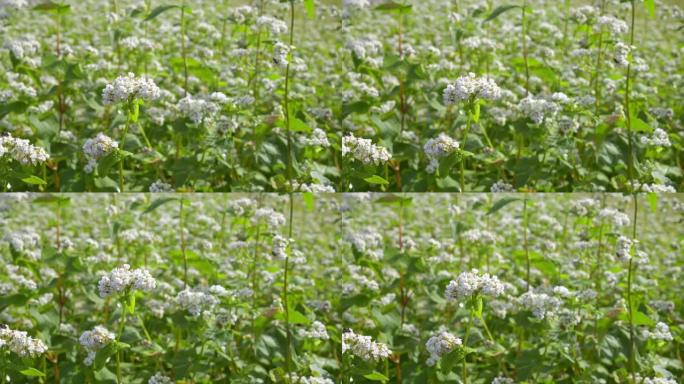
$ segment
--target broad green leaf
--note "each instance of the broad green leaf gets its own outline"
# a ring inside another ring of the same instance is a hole
[[[180,8],[180,6],[176,5],[161,5],[152,10],[151,12],[144,20],[144,21],[148,21],[152,20],[157,17],[161,14],[169,10],[176,8]]]
[[[33,7],[33,10],[40,11],[48,12],[65,13],[69,11],[70,5],[66,4],[58,3],[51,1],[46,1]]]
[[[370,184],[387,185],[390,183],[385,179],[380,176],[376,175],[373,175],[373,176],[365,178],[363,180]]]
[[[372,381],[380,381],[385,382],[389,380],[389,378],[382,374],[376,371],[373,371],[372,373],[364,375],[364,379],[365,378]]]
[[[516,201],[521,200],[518,198],[510,197],[506,197],[494,203],[487,213],[487,215],[490,215],[498,211],[507,205]]]
[[[45,375],[44,373],[35,368],[28,368],[26,369],[22,370],[19,372],[25,376],[34,377],[44,377]]]
[[[143,212],[143,214],[147,214],[155,210],[161,206],[169,202],[179,200],[175,197],[163,197],[165,198],[161,198],[157,199],[151,203],[149,207]]]
[[[644,4],[646,9],[647,10],[650,17],[653,18],[655,17],[655,0],[644,0]]]
[[[383,11],[397,12],[402,13],[407,13],[411,11],[413,5],[407,5],[401,4],[393,1],[389,1],[375,7],[374,10]]]
[[[315,5],[314,0],[304,0],[304,4],[307,14],[307,16],[311,19],[315,19],[316,14],[315,11]]]
[[[35,185],[46,185],[47,183],[42,179],[34,175],[27,177],[22,179],[23,182],[28,184]]]
[[[483,21],[486,22],[490,21],[496,18],[502,14],[507,11],[515,8],[519,8],[521,6],[515,5],[503,5],[498,7]]]

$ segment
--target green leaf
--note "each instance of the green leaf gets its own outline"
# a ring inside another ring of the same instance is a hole
[[[486,22],[490,21],[496,18],[502,14],[507,11],[515,8],[519,8],[521,6],[515,5],[503,5],[498,7],[483,21]]]
[[[34,175],[22,179],[23,182],[32,185],[46,185],[47,183],[42,179]]]
[[[648,124],[641,119],[635,116],[632,116],[631,123],[631,125],[632,131],[636,132],[640,132],[649,133],[653,132],[653,128]]]
[[[657,213],[658,199],[658,194],[656,193],[649,193],[645,196],[648,202],[653,213]]]
[[[373,371],[372,373],[364,375],[364,379],[365,378],[372,381],[382,381],[384,382],[389,380],[389,378],[380,373],[376,371]]]
[[[374,8],[374,10],[383,11],[396,12],[403,13],[407,13],[411,11],[412,5],[405,5],[392,1],[388,1],[388,2],[381,4]]]
[[[58,3],[51,1],[47,1],[42,3],[35,6],[32,10],[48,12],[65,13],[69,11],[70,5]]]
[[[507,205],[513,202],[520,200],[519,198],[507,197],[506,197],[494,203],[487,213],[487,215],[490,215],[498,211]]]
[[[118,346],[116,342],[112,342],[97,352],[93,364],[93,370],[97,371],[103,368],[108,358],[118,352]]]
[[[147,214],[153,211],[163,205],[169,202],[177,200],[177,198],[173,197],[164,197],[166,198],[161,198],[156,200],[152,202],[148,208],[143,212],[143,214]]]
[[[19,372],[25,376],[34,377],[44,377],[45,375],[44,373],[35,368],[28,368],[26,369],[22,370]]]
[[[304,0],[304,4],[307,14],[307,16],[311,19],[315,19],[316,14],[315,11],[315,5],[314,0]]]
[[[309,133],[313,131],[312,128],[301,120],[295,117],[291,117],[290,120],[290,130],[294,132],[304,132]]]
[[[644,0],[644,4],[646,9],[647,10],[650,17],[653,18],[655,17],[655,0]]]
[[[390,183],[385,179],[380,176],[376,175],[373,175],[373,176],[365,178],[363,180],[370,184],[387,185]]]
[[[157,17],[161,14],[169,10],[176,8],[180,8],[180,6],[176,5],[161,5],[152,10],[151,12],[144,20],[144,21],[148,21],[152,20]]]
[[[314,205],[315,197],[314,193],[306,192],[301,195],[306,207],[306,208],[309,212],[313,212],[314,210]]]

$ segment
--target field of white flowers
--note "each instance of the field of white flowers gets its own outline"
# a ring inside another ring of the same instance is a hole
[[[682,159],[684,10],[681,1],[643,0],[441,0],[247,1],[213,0],[0,0],[0,186],[6,191],[362,191],[683,191]]]
[[[396,195],[389,194],[295,195],[291,217],[289,198],[271,194],[161,195],[18,195],[0,195],[0,345],[0,383],[373,383],[677,383],[683,374],[684,308],[682,283],[684,196],[483,194],[457,195],[450,194]]]

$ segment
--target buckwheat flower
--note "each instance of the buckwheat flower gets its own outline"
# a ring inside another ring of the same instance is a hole
[[[83,146],[84,155],[88,161],[88,163],[85,168],[86,172],[90,174],[97,164],[97,161],[102,158],[117,150],[119,143],[102,133],[98,133],[95,138],[91,138],[86,140]]]
[[[452,334],[444,330],[442,330],[428,339],[426,343],[426,349],[430,355],[427,361],[427,366],[434,366],[442,357],[458,347],[462,346],[462,340],[456,337]]]
[[[290,242],[288,239],[283,237],[279,235],[274,235],[272,242],[272,253],[277,259],[282,260],[287,259],[287,254],[286,250]]]
[[[284,225],[286,220],[285,216],[269,207],[261,208],[256,210],[251,220],[253,224],[257,224],[265,222],[271,230]]]
[[[532,312],[535,317],[541,320],[545,319],[547,316],[555,314],[560,308],[562,301],[556,297],[550,296],[545,293],[537,293],[533,291],[526,292],[518,298],[520,305],[524,308]]]
[[[319,128],[315,128],[312,133],[310,137],[305,137],[301,139],[303,144],[309,146],[320,146],[326,148],[330,147],[330,143],[328,139],[327,135],[325,131]]]
[[[375,362],[388,358],[391,354],[388,346],[382,343],[374,342],[370,336],[365,336],[356,334],[351,330],[346,330],[342,335],[342,354],[348,352],[366,361]]]
[[[671,378],[641,378],[637,377],[637,382],[643,384],[678,384],[676,380]]]
[[[115,337],[113,333],[103,327],[98,325],[91,330],[86,331],[82,333],[79,339],[80,344],[85,348],[90,351],[97,351],[101,349],[113,341],[114,341]]]
[[[257,203],[255,200],[248,198],[241,198],[229,201],[227,205],[227,210],[232,214],[236,216],[244,216],[252,213],[256,207]]]
[[[676,189],[673,186],[661,184],[647,184],[635,183],[634,188],[636,190],[648,193],[677,193]]]
[[[148,384],[171,384],[173,383],[172,379],[159,372],[158,372],[148,380]]]
[[[648,338],[653,340],[672,341],[673,337],[671,333],[668,325],[662,322],[658,322],[655,327],[654,331],[648,332]]]
[[[501,98],[502,91],[492,79],[485,77],[478,77],[473,73],[469,73],[468,75],[459,77],[455,82],[448,84],[443,93],[444,105],[450,105],[465,101],[472,101],[477,98],[488,100],[495,100]]]
[[[124,264],[122,267],[116,268],[109,273],[101,278],[98,285],[100,297],[104,298],[116,294],[121,293],[129,289],[133,290],[150,291],[156,287],[156,281],[147,270],[142,268],[133,270],[130,269],[130,265]]]
[[[470,298],[478,294],[491,297],[496,297],[502,295],[505,289],[504,285],[499,281],[497,276],[491,276],[486,273],[481,275],[477,269],[471,270],[473,271],[460,273],[456,280],[451,280],[446,288],[445,295],[447,299],[453,301]]]
[[[192,290],[188,288],[180,292],[176,297],[177,304],[183,309],[188,311],[192,316],[197,317],[212,310],[218,303],[218,299],[212,295],[198,290]]]
[[[288,382],[294,384],[334,384],[334,381],[330,379],[325,377],[313,376],[299,376],[296,374],[290,373]]]
[[[628,32],[628,27],[627,23],[612,16],[608,15],[604,15],[599,17],[594,27],[595,31],[600,31],[604,27],[608,29],[608,30],[613,36],[622,34]]]
[[[641,136],[640,140],[642,144],[647,145],[661,147],[667,147],[667,148],[671,147],[671,142],[668,135],[666,131],[660,128],[656,128],[652,133],[651,137],[645,136]]]
[[[216,105],[212,103],[209,103],[205,100],[199,98],[195,98],[189,94],[179,101],[177,107],[180,112],[194,123],[199,124],[209,115],[218,109]]]
[[[103,91],[103,103],[106,105],[114,104],[120,102],[126,102],[137,98],[150,101],[158,99],[161,95],[161,91],[152,80],[145,77],[136,77],[133,73],[129,73],[125,76],[120,76],[112,83],[106,85]]]
[[[613,208],[607,207],[609,208],[604,208],[600,210],[597,216],[597,220],[608,220],[616,227],[626,226],[630,224],[630,220],[629,216]]]
[[[426,170],[429,173],[434,173],[439,164],[439,159],[446,157],[459,149],[461,143],[443,133],[439,133],[438,137],[429,139],[424,146],[424,151],[430,163],[429,164]]]
[[[310,330],[301,330],[300,334],[302,337],[314,339],[327,340],[329,339],[329,334],[328,336],[327,330],[324,324],[319,321],[314,321],[311,325]]]
[[[590,5],[586,5],[573,9],[571,12],[571,16],[577,23],[581,24],[585,24],[591,21],[595,18],[598,13],[598,9],[595,7]]]
[[[528,117],[536,124],[541,124],[546,119],[555,117],[560,108],[556,103],[548,101],[542,98],[536,98],[530,95],[520,101],[518,105],[518,110],[524,115]]]
[[[167,193],[174,192],[174,188],[171,185],[160,180],[156,181],[150,185],[149,190],[150,193]]]
[[[513,379],[501,376],[498,376],[492,380],[491,384],[514,384],[514,380]]]
[[[0,323],[0,351],[7,350],[23,358],[28,357],[32,358],[41,355],[47,351],[47,347],[41,340],[30,337],[27,332],[24,331],[12,330]]]
[[[495,193],[500,193],[515,192],[515,189],[512,184],[506,182],[502,180],[499,180],[493,184],[490,188],[490,192]]]
[[[367,165],[373,164],[378,165],[386,162],[390,160],[391,156],[386,148],[373,144],[370,139],[357,138],[351,133],[347,136],[343,137],[342,142],[342,155],[344,156],[351,155],[352,158],[361,162]]]
[[[32,145],[28,140],[17,138],[10,136],[2,136],[0,139],[0,159],[7,156],[23,165],[37,165],[45,162],[48,160],[49,156],[43,148]]]
[[[265,27],[269,30],[271,34],[276,35],[281,34],[287,32],[288,28],[287,24],[281,20],[275,18],[267,15],[264,15],[257,18],[256,25],[260,28]]]
[[[274,50],[273,55],[273,59],[274,63],[282,68],[284,68],[288,65],[289,61],[288,60],[288,56],[291,50],[290,46],[281,42],[276,42],[273,47]]]
[[[616,64],[621,67],[627,67],[629,63],[628,58],[632,48],[628,45],[621,42],[617,42],[614,48],[613,59]]]

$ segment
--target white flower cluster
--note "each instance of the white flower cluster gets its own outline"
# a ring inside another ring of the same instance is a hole
[[[471,270],[473,271],[460,273],[456,280],[451,280],[446,288],[445,295],[448,300],[453,300],[466,299],[478,294],[492,297],[496,297],[504,293],[505,288],[503,284],[499,281],[497,276],[491,276],[486,273],[481,275],[477,269]]]
[[[635,183],[634,188],[642,192],[651,193],[677,193],[676,189],[672,186],[663,184],[645,184]]]
[[[536,98],[530,95],[520,101],[518,105],[518,109],[524,116],[528,117],[536,124],[540,124],[546,119],[555,117],[559,110],[559,106],[555,103],[542,98]]]
[[[498,376],[492,380],[491,384],[514,384],[514,380],[513,379],[501,376]]]
[[[288,57],[292,48],[292,47],[284,43],[278,41],[274,44],[273,49],[273,59],[274,63],[282,68],[285,68],[289,62]]]
[[[350,352],[352,354],[364,360],[368,361],[377,362],[390,356],[391,352],[388,347],[388,346],[382,343],[374,342],[370,336],[365,336],[356,334],[351,330],[346,330],[342,336],[342,353]]]
[[[279,235],[274,235],[272,242],[272,253],[277,259],[282,260],[287,259],[287,254],[286,250],[290,242],[290,240],[286,238]]]
[[[647,331],[647,337],[653,340],[672,341],[673,337],[671,333],[668,325],[662,322],[658,322],[655,327],[654,331]]]
[[[537,293],[533,291],[528,291],[521,295],[518,299],[519,302],[522,307],[532,312],[535,317],[541,320],[557,312],[560,308],[562,302],[559,298],[543,293]]]
[[[88,366],[92,365],[96,355],[96,352],[115,340],[114,334],[102,326],[96,326],[91,330],[83,332],[79,338],[80,344],[88,351],[88,355],[84,360],[84,364]]]
[[[218,299],[211,294],[198,290],[193,290],[186,288],[177,295],[176,301],[181,308],[188,311],[193,316],[197,317],[212,310],[218,303]]]
[[[577,23],[581,24],[585,24],[590,21],[594,19],[598,13],[598,9],[596,7],[589,5],[585,5],[580,7],[576,8],[571,11],[571,16]]]
[[[618,259],[623,262],[628,262],[631,258],[631,251],[633,246],[635,242],[631,239],[624,236],[619,236],[616,242],[616,254]]]
[[[257,224],[262,222],[266,222],[267,226],[272,230],[285,224],[286,220],[284,215],[280,213],[269,207],[261,208],[256,210],[251,220],[253,224]]]
[[[311,328],[308,330],[301,329],[299,333],[301,337],[315,339],[326,340],[330,339],[328,334],[325,326],[321,321],[315,321],[311,324]]]
[[[505,193],[514,192],[516,191],[513,185],[504,181],[505,180],[499,180],[493,184],[490,188],[490,192],[495,193]]]
[[[98,286],[100,296],[104,298],[114,294],[120,293],[129,289],[133,290],[150,291],[156,287],[156,280],[150,274],[148,270],[142,268],[131,270],[129,264],[124,264],[123,266],[112,270],[109,274],[103,276],[100,280]]]
[[[631,47],[627,44],[620,42],[616,42],[614,49],[613,58],[616,64],[621,67],[627,67],[629,63],[628,57],[631,51]]]
[[[322,184],[316,183],[305,183],[301,184],[297,183],[294,185],[294,189],[302,192],[317,193],[334,193],[335,191],[334,187],[329,185]]]
[[[208,118],[217,113],[220,109],[219,105],[211,101],[208,101],[201,98],[196,98],[189,94],[179,101],[177,107],[183,116],[188,117],[194,124],[199,124]]]
[[[462,235],[465,240],[474,243],[483,244],[494,244],[496,241],[496,235],[490,231],[478,229],[470,229],[472,230],[465,231]]]
[[[255,200],[248,198],[240,198],[238,199],[229,201],[227,207],[229,212],[236,216],[243,216],[250,213],[255,209],[257,204]]]
[[[386,148],[373,144],[370,139],[358,138],[351,134],[342,138],[342,155],[345,156],[349,154],[355,159],[367,165],[372,164],[378,165],[386,162],[390,160],[391,156]]]
[[[150,185],[149,190],[150,193],[167,193],[174,192],[174,190],[173,186],[160,180],[156,181]]]
[[[35,357],[47,352],[47,347],[41,340],[32,338],[25,331],[11,330],[0,325],[0,350],[5,349],[16,354],[21,357]]]
[[[456,337],[452,334],[444,330],[443,330],[438,333],[430,337],[426,343],[426,349],[430,355],[427,361],[427,366],[433,366],[440,360],[443,355],[447,354],[456,348],[462,345],[462,340]]]
[[[315,128],[312,133],[310,138],[302,138],[301,140],[304,145],[311,146],[319,146],[327,148],[331,145],[328,139],[325,131],[319,128]]]
[[[593,212],[597,209],[599,205],[599,201],[593,198],[581,198],[583,199],[576,200],[572,202],[571,211],[579,216],[586,216]]]
[[[597,216],[597,220],[602,220],[606,219],[612,222],[613,226],[617,227],[626,226],[630,224],[630,220],[629,216],[613,208],[608,207],[600,210]]]
[[[596,31],[601,31],[605,26],[612,35],[619,35],[624,33],[628,31],[628,26],[626,22],[609,15],[604,15],[599,17],[594,27]]]
[[[275,35],[284,33],[288,31],[288,27],[286,23],[281,20],[275,18],[267,15],[264,15],[257,18],[256,24],[258,28],[266,27],[270,32],[270,33]]]
[[[161,95],[161,91],[156,85],[153,80],[145,77],[136,77],[134,73],[129,73],[125,76],[120,76],[112,83],[106,85],[102,95],[104,104],[108,105],[120,102],[125,102],[137,98],[149,101],[158,99]]]
[[[448,84],[444,91],[443,96],[444,104],[449,105],[464,101],[469,101],[478,98],[489,100],[495,100],[500,98],[502,94],[502,90],[498,86],[492,79],[485,77],[478,77],[473,73],[469,73],[468,75],[459,77],[455,82]]]
[[[656,128],[650,137],[645,136],[641,136],[640,140],[642,144],[647,145],[663,147],[669,148],[672,144],[666,131],[660,128]]]
[[[383,47],[382,42],[372,37],[363,37],[363,38],[347,41],[346,48],[350,50],[357,59],[367,62],[372,67],[379,67],[383,62]]]
[[[433,174],[439,165],[439,159],[447,156],[460,148],[460,143],[456,140],[441,132],[436,138],[432,138],[427,141],[424,146],[424,151],[429,161],[426,171]]]
[[[83,148],[85,156],[88,162],[84,170],[88,173],[91,173],[96,166],[99,159],[106,156],[112,152],[117,150],[119,143],[102,133],[98,133],[95,138],[91,138],[85,141]]]
[[[171,384],[173,383],[172,379],[159,372],[158,372],[148,380],[148,384]]]
[[[641,378],[638,374],[635,381],[641,384],[678,384],[678,383],[675,379],[669,378],[656,378],[658,377],[650,378]]]
[[[290,374],[290,380],[287,382],[294,384],[334,384],[334,381],[328,378],[323,377],[307,376],[299,376],[295,374]]]
[[[15,138],[11,136],[2,136],[0,139],[0,159],[7,155],[23,165],[37,165],[48,160],[49,157],[47,153],[43,148],[33,145],[26,139]]]

